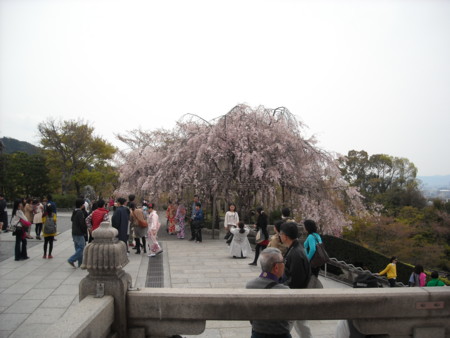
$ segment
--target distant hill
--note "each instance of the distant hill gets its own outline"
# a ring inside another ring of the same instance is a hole
[[[2,152],[6,154],[10,154],[16,152],[24,152],[30,155],[33,155],[38,153],[40,148],[35,146],[30,143],[24,141],[20,141],[16,139],[7,137],[2,137],[0,140],[3,144],[3,147]]]
[[[444,175],[442,176],[420,176],[416,177],[422,182],[423,189],[435,189],[450,188],[450,175]]]

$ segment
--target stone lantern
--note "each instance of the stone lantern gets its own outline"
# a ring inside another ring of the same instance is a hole
[[[122,269],[129,261],[127,254],[127,249],[125,243],[117,239],[118,231],[111,226],[109,222],[103,222],[92,234],[94,240],[84,248],[82,269],[87,269],[89,274],[80,282],[79,289],[79,299],[80,301],[89,295],[95,295],[95,297],[101,297],[108,295],[114,297],[114,313],[115,319],[112,327],[119,337],[126,337],[127,333],[126,298],[128,288],[132,286],[132,280],[130,275]]]

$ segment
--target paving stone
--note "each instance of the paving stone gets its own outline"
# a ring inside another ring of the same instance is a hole
[[[9,338],[17,338],[30,337],[34,337],[41,333],[46,332],[44,331],[48,328],[49,324],[45,323],[24,323],[16,330],[14,332]]]
[[[3,290],[2,294],[10,294],[23,295],[25,294],[34,287],[34,284],[27,284],[20,282],[21,283],[16,283],[8,288],[4,291]]]
[[[42,303],[40,307],[43,308],[66,308],[70,306],[75,298],[79,299],[78,298],[78,295],[53,295],[51,296],[50,296]]]
[[[9,331],[8,331],[1,329],[0,332],[0,338],[5,338],[10,337],[10,335],[14,332],[13,330]]]
[[[65,312],[68,309],[64,308],[45,308],[39,307],[25,320],[24,324],[51,324],[58,320]]]
[[[29,291],[21,298],[22,300],[31,299],[39,300],[39,299],[43,300],[47,298],[50,294],[54,292],[54,289],[37,289],[35,288]]]
[[[30,314],[21,314],[3,313],[1,314],[0,315],[0,326],[1,330],[8,331],[13,331],[17,329],[21,324],[21,323],[25,321],[29,315]]]
[[[4,311],[3,313],[9,313],[22,314],[26,313],[29,314],[33,312],[42,302],[42,300],[26,300],[20,299],[13,304]]]

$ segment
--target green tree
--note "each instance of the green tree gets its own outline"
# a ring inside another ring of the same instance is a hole
[[[48,164],[53,175],[60,178],[61,192],[66,194],[74,187],[78,196],[81,192],[82,184],[85,183],[83,172],[87,171],[92,173],[107,168],[111,168],[109,162],[113,157],[117,149],[112,145],[101,138],[93,135],[94,129],[82,121],[76,121],[72,120],[55,122],[57,121],[50,119],[39,124],[38,128],[41,138],[40,142],[47,156]]]
[[[357,187],[361,193],[366,199],[367,204],[376,202],[385,206],[387,210],[400,208],[403,206],[412,205],[420,208],[425,206],[425,201],[418,187],[418,182],[416,178],[417,173],[417,169],[414,164],[405,158],[394,157],[384,154],[376,154],[369,157],[368,152],[351,150],[345,158],[340,159],[340,168],[344,178],[353,186]]]
[[[31,155],[21,152],[17,152],[12,154],[4,154],[0,155],[1,169],[0,178],[1,186],[0,188],[10,199],[27,196],[38,197],[43,196],[49,192],[51,186],[49,177],[49,173],[44,156],[39,154],[35,155]]]

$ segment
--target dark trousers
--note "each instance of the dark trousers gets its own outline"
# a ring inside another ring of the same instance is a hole
[[[15,260],[19,260],[28,257],[27,254],[27,242],[26,238],[22,239],[23,230],[21,228],[20,230],[16,230],[16,234],[15,253]]]
[[[196,241],[201,242],[202,242],[202,228],[198,226],[194,227],[194,237]]]
[[[40,237],[43,225],[42,223],[36,223],[35,226],[36,236]]]
[[[140,253],[141,249],[142,246],[144,253],[146,253],[146,242],[145,237],[142,237],[142,245],[140,242],[140,238],[135,238],[137,253]]]
[[[194,240],[196,236],[195,234],[195,230],[192,219],[190,223],[191,235],[191,240]]]
[[[267,246],[262,245],[260,244],[256,244],[255,251],[255,255],[253,263],[257,263],[258,258],[261,251],[264,250]]]
[[[54,236],[47,236],[49,237],[44,237],[44,255],[46,255],[47,253],[47,247],[48,249],[48,253],[50,255],[52,254],[53,246]]]
[[[395,278],[393,279],[388,279],[390,286],[391,287],[396,287],[396,280]]]

